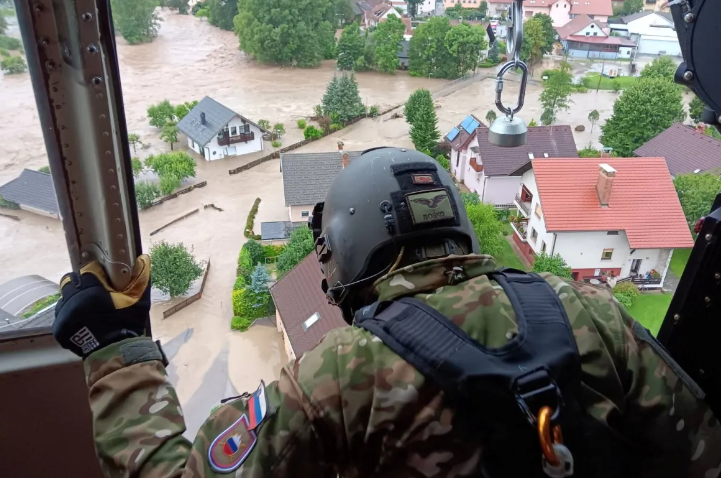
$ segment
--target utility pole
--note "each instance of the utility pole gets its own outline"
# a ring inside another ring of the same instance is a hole
[[[602,68],[601,72],[597,86],[596,92],[600,91],[599,90],[601,81],[603,76],[605,65],[605,59],[603,59],[602,64]]]

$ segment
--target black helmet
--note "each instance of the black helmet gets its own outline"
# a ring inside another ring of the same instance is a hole
[[[405,247],[405,254],[415,262],[455,254],[479,253],[478,242],[456,187],[448,173],[432,158],[415,150],[381,147],[365,151],[339,174],[332,184],[324,202],[315,206],[310,222],[315,242],[315,249],[325,278],[322,286],[332,304],[341,305],[349,293],[387,272],[399,255],[401,246]]]

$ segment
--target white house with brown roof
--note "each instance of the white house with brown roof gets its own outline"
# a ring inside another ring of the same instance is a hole
[[[575,17],[584,14],[595,20],[606,23],[613,12],[612,4],[611,0],[524,0],[523,6],[524,12],[524,18],[529,18],[537,13],[541,13],[551,16],[554,27],[563,26]]]
[[[457,180],[465,185],[469,190],[478,194],[482,202],[498,205],[508,205],[513,203],[521,180],[521,174],[518,170],[535,158],[577,157],[578,155],[570,125],[529,127],[526,142],[523,146],[512,148],[504,148],[491,144],[488,139],[488,128],[481,124],[470,133],[462,125],[472,126],[480,121],[470,114],[459,127],[454,128],[446,137],[452,148],[450,163],[452,173]]]
[[[670,13],[643,11],[628,16],[612,18],[609,22],[610,31],[614,34],[629,38],[638,44],[638,54],[664,55],[681,56],[681,48],[672,18]]]
[[[532,263],[537,253],[560,254],[571,268],[575,280],[611,281],[628,278],[642,286],[652,288],[662,288],[674,248],[692,248],[693,241],[664,158],[568,158],[564,159],[533,159],[523,174],[515,203],[518,220],[512,224],[515,243]]]
[[[592,19],[587,15],[580,14],[564,25],[555,28],[558,34],[564,49],[570,57],[579,58],[597,58],[606,59],[631,58],[636,44],[633,39],[616,36],[610,36],[608,27],[599,21]]]

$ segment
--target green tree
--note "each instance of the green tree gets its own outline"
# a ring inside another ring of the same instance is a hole
[[[139,209],[146,209],[151,206],[155,199],[161,196],[160,188],[156,185],[148,182],[143,181],[135,184],[135,189],[136,201]]]
[[[468,206],[480,204],[480,199],[477,193],[473,192],[461,192],[460,194],[462,200],[464,204],[464,206],[468,207]]]
[[[258,125],[261,129],[269,131],[271,126],[269,121],[264,119],[262,119],[258,121]]]
[[[7,31],[8,27],[8,24],[6,19],[4,16],[0,15],[0,35],[5,35]]]
[[[374,56],[378,70],[385,73],[393,73],[398,67],[399,62],[398,58],[398,54],[405,30],[405,25],[397,15],[390,14],[385,22],[380,22],[373,33],[372,37],[375,48]]]
[[[306,227],[300,227],[293,230],[286,248],[278,257],[277,262],[277,272],[279,277],[283,276],[305,258],[309,254],[312,252],[314,247],[312,231]]]
[[[542,13],[537,13],[531,18],[538,20],[542,26],[543,31],[544,35],[544,45],[541,49],[541,54],[547,54],[552,52],[555,41],[557,34],[555,29],[553,25],[553,21],[550,16]],[[525,29],[525,23],[524,26]]]
[[[488,54],[488,59],[491,63],[496,64],[500,62],[499,53],[498,42],[496,41],[491,44]]]
[[[614,8],[614,16],[626,16],[631,15],[635,13],[641,12],[643,8],[643,0],[625,0],[621,7]]]
[[[188,14],[189,0],[169,0],[167,6],[170,8],[177,9],[180,14]]]
[[[521,59],[529,64],[529,66],[538,61],[542,58],[544,53],[549,47],[547,43],[548,39],[544,21],[539,18],[532,17],[524,23],[523,30],[523,38],[520,55]]]
[[[306,140],[311,139],[320,139],[323,135],[323,131],[319,129],[312,125],[308,125],[304,130],[304,137]]]
[[[445,37],[445,46],[448,51],[454,58],[455,76],[460,77],[476,69],[480,61],[480,52],[486,49],[488,45],[485,38],[486,34],[484,29],[480,26],[472,26],[462,23],[451,28],[447,33]]]
[[[233,21],[235,16],[239,13],[239,3],[235,0],[207,0],[205,3],[208,10],[208,20],[210,24],[225,30],[232,31],[234,27]]]
[[[532,118],[528,125],[528,127],[534,127],[538,126],[538,123],[534,120],[536,119]]]
[[[318,36],[319,46],[323,59],[333,59],[337,57],[337,48],[335,36],[335,30],[330,21],[324,21],[318,28]]]
[[[149,120],[149,124],[157,128],[162,128],[169,122],[175,121],[175,109],[167,99],[149,107],[147,111],[147,115]]]
[[[162,131],[160,137],[162,141],[169,143],[172,151],[173,149],[173,144],[178,142],[178,130],[176,122],[169,122],[163,126]]]
[[[486,254],[496,256],[502,251],[504,239],[502,235],[502,231],[503,227],[501,222],[497,217],[493,204],[480,203],[474,204],[466,204],[466,209],[469,219],[478,238],[482,254]]]
[[[6,74],[16,74],[21,73],[27,70],[27,66],[25,61],[23,57],[17,56],[10,56],[12,57],[3,58],[0,62],[0,69]]]
[[[571,269],[567,264],[560,254],[557,253],[552,256],[543,251],[543,252],[535,257],[531,272],[542,273],[547,272],[565,279],[572,280]]]
[[[165,241],[151,245],[150,254],[152,269],[153,287],[173,297],[179,296],[187,292],[194,280],[198,279],[203,273],[203,268],[196,260],[191,252],[187,249],[183,243],[172,244]]]
[[[322,105],[324,114],[334,119],[333,122],[346,122],[365,113],[365,108],[360,97],[354,74],[349,75],[335,76],[329,83],[325,94],[322,101]]]
[[[488,110],[488,111],[485,117],[487,124],[490,125],[497,117],[497,116],[496,112],[492,110]]]
[[[548,125],[552,124],[560,111],[569,109],[570,97],[572,89],[572,79],[571,74],[566,71],[556,70],[552,70],[549,75],[548,79],[544,82],[544,89],[541,93],[539,99],[543,109],[543,114],[541,117],[541,121],[544,125]]]
[[[133,133],[129,133],[128,138],[129,144],[133,146],[134,153],[135,152],[137,152],[137,145],[142,143],[138,134]]]
[[[152,41],[157,35],[160,24],[160,20],[155,10],[158,4],[156,0],[111,0],[111,5],[115,27],[127,42],[132,45]]]
[[[255,266],[262,263],[265,256],[262,245],[253,239],[248,239],[243,245],[239,254],[237,272],[237,276],[245,279],[246,283],[250,282],[250,276]]]
[[[578,156],[583,158],[590,157],[600,157],[601,153],[600,151],[594,148],[592,143],[588,142],[590,143],[583,149],[578,150]]]
[[[482,0],[478,8],[481,13],[483,16],[484,18],[487,14],[488,8],[488,3],[486,0]]]
[[[415,18],[417,15],[418,9],[418,5],[422,3],[423,3],[424,0],[405,0],[408,5],[408,12],[411,17]]]
[[[410,137],[417,151],[433,151],[438,143],[440,136],[438,128],[437,116],[432,105],[430,107],[426,106],[419,111],[410,129]]]
[[[698,219],[709,214],[711,207],[716,196],[721,190],[721,178],[719,175],[710,173],[702,173],[700,174],[691,173],[687,174],[679,175],[674,178],[674,184],[689,227],[693,228]]]
[[[193,15],[198,18],[205,18],[207,19],[210,15],[208,7],[204,7],[197,10]]]
[[[593,109],[590,113],[589,112],[588,119],[591,123],[591,132],[593,132],[593,129],[596,123],[600,120],[600,114],[597,110]]]
[[[674,123],[682,121],[685,117],[679,88],[671,82],[659,78],[641,79],[641,80],[629,86],[614,104],[613,113],[603,126],[600,141],[604,146],[613,148],[613,151],[623,158],[632,156],[634,150],[669,127]]]
[[[194,101],[182,103],[174,107],[174,112],[175,118],[179,121],[183,119],[199,102],[195,99]]]
[[[286,131],[283,123],[276,123],[273,127],[273,131],[279,138],[286,133]]]
[[[131,165],[134,178],[138,178],[141,173],[143,169],[143,165],[139,158],[135,157],[134,156],[131,160]]]
[[[186,152],[171,152],[162,154],[149,156],[145,161],[145,165],[150,168],[157,174],[160,179],[160,189],[163,194],[169,194],[179,187],[183,179],[190,177],[195,177],[196,162]]]
[[[660,78],[672,82],[674,77],[674,74],[677,68],[676,63],[668,56],[663,56],[655,59],[641,71],[640,78]]]
[[[206,1],[198,0],[193,6],[191,10],[191,12],[194,16],[200,10],[206,8],[207,6],[205,2]]]
[[[409,71],[412,76],[418,76],[440,78],[450,78],[454,72],[451,56],[446,47],[445,41],[446,35],[451,29],[450,20],[444,16],[437,16],[431,18],[417,27],[410,41],[409,50]]]
[[[702,122],[701,121],[702,114],[705,106],[702,100],[697,96],[695,96],[689,104],[689,115],[693,122],[696,123]]]
[[[359,24],[354,22],[346,27],[343,31],[337,45],[338,55],[337,67],[341,70],[345,70],[349,71],[354,69],[355,62],[364,55],[365,39],[361,34]]]
[[[301,2],[294,0],[238,0],[238,14],[235,18],[235,31],[239,38],[241,49],[258,61],[286,64],[303,67],[317,66],[323,58],[322,30],[320,25],[336,13],[330,0],[308,0]]]
[[[415,123],[420,111],[426,108],[434,108],[432,97],[429,91],[425,89],[418,89],[410,95],[404,107],[404,115],[407,123],[411,125]]]

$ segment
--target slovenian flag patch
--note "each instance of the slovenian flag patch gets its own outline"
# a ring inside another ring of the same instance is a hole
[[[265,392],[265,385],[262,380],[257,390],[252,394],[247,403],[247,407],[249,419],[248,428],[250,430],[255,430],[262,422],[268,411],[268,407],[267,398]]]

